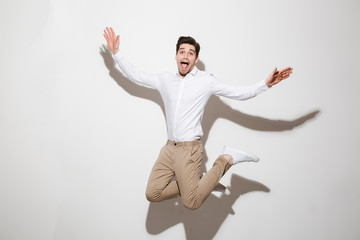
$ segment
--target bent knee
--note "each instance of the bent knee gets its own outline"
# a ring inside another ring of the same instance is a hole
[[[157,191],[146,190],[145,195],[146,195],[146,199],[150,202],[157,202],[161,201],[161,193],[160,193]]]
[[[191,210],[195,210],[199,208],[202,204],[200,202],[200,204],[195,201],[191,201],[193,202],[183,202],[183,204],[187,209]]]
[[[186,208],[192,211],[193,211],[199,208],[201,206],[189,206],[191,207],[187,206],[184,205]]]

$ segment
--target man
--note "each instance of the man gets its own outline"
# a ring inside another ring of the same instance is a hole
[[[180,196],[184,206],[192,210],[199,208],[223,176],[231,166],[241,162],[259,162],[259,157],[224,146],[222,154],[217,158],[212,167],[205,175],[200,178],[200,168],[203,155],[203,147],[201,141],[202,131],[201,124],[204,108],[210,96],[214,94],[238,100],[244,100],[254,97],[283,80],[289,77],[292,72],[292,68],[288,67],[279,71],[275,68],[266,80],[247,87],[233,87],[225,84],[206,72],[198,70],[195,65],[199,59],[200,45],[191,37],[180,37],[177,43],[175,57],[179,73],[148,74],[138,70],[126,61],[119,51],[120,40],[112,28],[105,28],[104,36],[116,62],[127,78],[136,83],[158,90],[164,103],[168,134],[168,141],[161,150],[159,156],[152,169],[147,186],[146,193],[147,200],[156,202]]]

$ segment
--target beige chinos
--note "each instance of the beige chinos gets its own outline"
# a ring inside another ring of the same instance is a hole
[[[222,156],[219,156],[214,163],[211,169],[200,179],[200,173],[201,163],[203,156],[203,146],[201,140],[182,142],[173,142],[169,140],[161,150],[158,158],[154,165],[149,178],[146,193],[147,199],[152,202],[157,202],[180,196],[185,207],[193,210],[199,208],[220,180],[221,178],[232,165]]]

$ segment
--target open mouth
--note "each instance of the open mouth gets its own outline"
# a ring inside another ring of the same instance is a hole
[[[182,69],[185,69],[183,70],[187,69],[187,68],[189,64],[190,63],[182,61],[181,64]]]

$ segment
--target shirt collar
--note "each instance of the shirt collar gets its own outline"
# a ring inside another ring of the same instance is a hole
[[[193,69],[191,72],[186,75],[186,76],[190,74],[193,76],[197,76],[196,75],[198,72],[199,71],[197,67],[195,65]],[[179,73],[177,71],[177,76],[180,76],[181,77]]]
[[[191,74],[194,76],[198,73],[198,69],[195,65],[193,69],[190,73]]]

